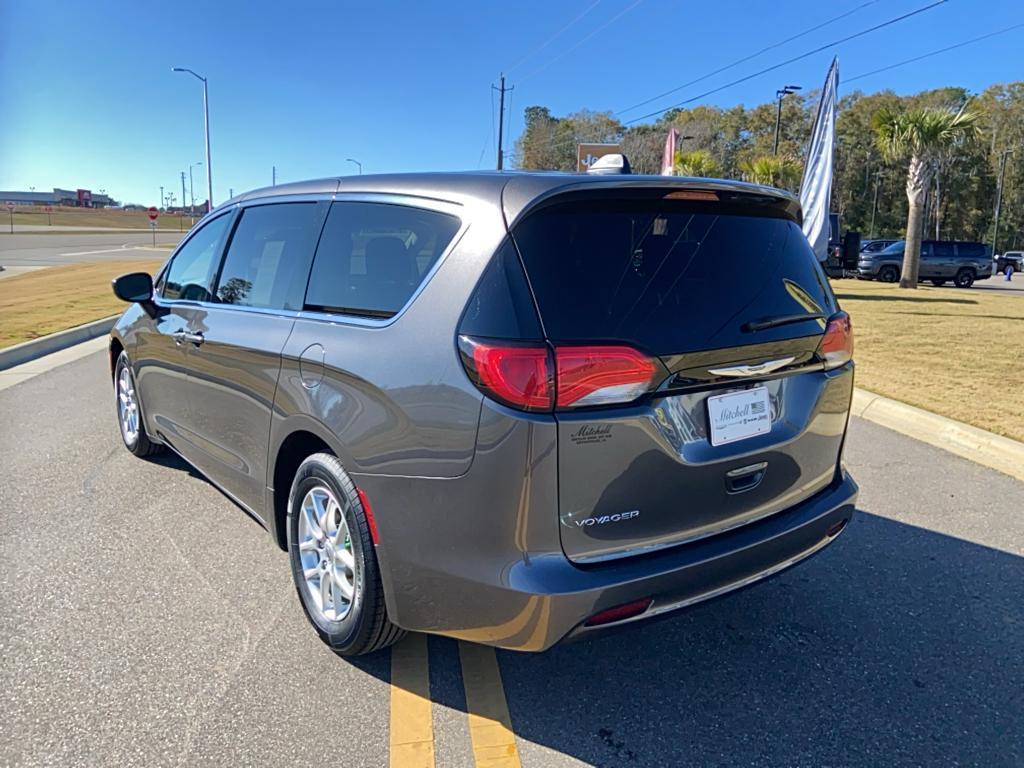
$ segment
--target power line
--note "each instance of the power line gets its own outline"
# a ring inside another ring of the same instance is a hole
[[[531,50],[505,71],[509,72],[520,66],[525,62],[548,46],[552,42],[587,15],[602,1],[600,0],[595,0],[592,4],[562,27],[539,46]]]
[[[725,84],[690,98],[625,122],[628,125],[653,117],[658,116],[669,110],[697,101],[713,94],[732,87],[816,54],[835,46],[850,41],[932,9],[944,4],[949,0],[937,0],[929,4],[858,32],[820,46],[814,49]]]
[[[845,79],[845,83],[847,83],[896,68],[908,64],[912,63],[946,52],[962,47],[1024,27],[1024,23],[1018,23],[1018,24],[939,49],[908,59]]]
[[[520,83],[540,73],[553,63],[557,61],[578,48],[590,39],[639,5],[644,0],[634,0],[634,2],[592,31],[587,35],[572,46],[561,52],[537,69],[525,76],[519,79]]]
[[[707,73],[697,78],[677,87],[618,111],[613,114],[620,115],[650,103],[728,70],[770,51],[785,45],[855,13],[875,3],[879,0],[869,0],[850,10],[807,29],[797,34],[761,49],[754,53],[739,59],[731,63]]]

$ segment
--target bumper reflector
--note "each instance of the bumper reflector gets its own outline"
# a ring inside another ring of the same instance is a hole
[[[617,622],[640,615],[648,610],[653,602],[653,598],[644,598],[596,613],[584,622],[584,626],[590,627]]]

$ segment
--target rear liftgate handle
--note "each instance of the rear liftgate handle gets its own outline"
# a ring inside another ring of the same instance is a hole
[[[751,490],[759,485],[765,476],[767,466],[767,462],[759,462],[754,464],[731,470],[725,474],[726,491],[731,494],[740,493]]]

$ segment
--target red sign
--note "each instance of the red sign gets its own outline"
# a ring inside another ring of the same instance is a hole
[[[9,211],[13,211],[15,208],[15,203],[12,201],[7,201],[6,205]]]
[[[48,205],[46,206],[45,207],[45,211],[49,213],[52,212],[52,206]]]
[[[148,216],[151,221],[156,221],[158,217],[159,213],[158,209],[154,206],[151,206],[148,210]]]

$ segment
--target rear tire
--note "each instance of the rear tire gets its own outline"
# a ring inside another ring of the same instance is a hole
[[[943,286],[947,281],[944,279],[933,279],[930,281],[934,286],[939,287]]]
[[[884,283],[894,283],[898,281],[900,277],[899,271],[895,267],[891,266],[885,266],[881,268],[878,274],[878,280]]]
[[[115,406],[117,410],[119,429],[125,447],[135,456],[142,458],[162,452],[164,445],[151,441],[146,430],[140,398],[136,387],[134,374],[127,353],[122,351],[117,360],[114,374]]]
[[[305,614],[324,643],[341,656],[350,657],[368,654],[389,646],[404,636],[405,632],[389,621],[378,562],[365,513],[354,484],[336,457],[326,453],[317,453],[305,459],[296,471],[289,496],[287,525],[289,558],[294,583]]]
[[[972,286],[975,279],[974,271],[966,268],[958,271],[954,279],[954,284],[959,288],[968,288]]]

